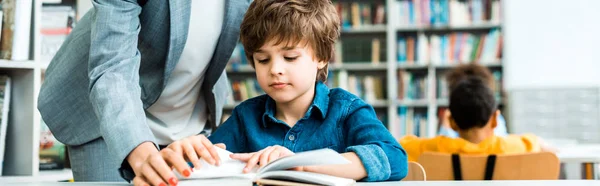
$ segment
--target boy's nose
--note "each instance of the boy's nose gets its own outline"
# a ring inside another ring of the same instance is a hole
[[[271,74],[276,75],[282,75],[284,73],[285,69],[285,63],[280,60],[276,60],[275,62],[274,60],[271,66]]]

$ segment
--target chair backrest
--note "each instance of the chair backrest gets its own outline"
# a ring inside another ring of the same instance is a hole
[[[553,180],[558,179],[559,175],[560,162],[555,154],[548,152],[541,152],[537,153],[512,154],[508,155],[497,155],[493,168],[492,180]],[[419,157],[418,161],[427,173],[427,180],[455,180],[453,165],[452,154],[435,153],[431,152],[426,152]],[[483,180],[485,176],[488,155],[459,155],[460,167],[462,180]]]
[[[425,181],[426,179],[426,173],[424,169],[419,163],[415,162],[408,162],[408,172],[407,176],[401,181]]]

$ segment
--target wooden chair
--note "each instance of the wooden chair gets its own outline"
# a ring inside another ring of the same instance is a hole
[[[419,163],[415,162],[408,162],[408,172],[407,176],[401,181],[425,181],[426,179],[426,173],[422,166]]]
[[[556,180],[559,176],[560,162],[555,154],[548,152],[502,155],[457,155],[427,152],[421,155],[418,161],[427,173],[427,180],[483,180],[487,178],[493,180]],[[453,164],[459,165],[454,168]],[[492,170],[487,172],[486,169]]]

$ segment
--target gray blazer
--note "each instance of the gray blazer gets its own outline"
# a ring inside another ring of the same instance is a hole
[[[145,141],[156,141],[146,121],[145,109],[151,106],[158,99],[169,79],[171,73],[179,59],[186,42],[190,13],[190,0],[148,0],[139,4],[137,0],[93,0],[94,7],[82,18],[56,54],[47,69],[45,80],[41,88],[38,100],[38,107],[43,119],[58,140],[68,145],[80,145],[99,138],[103,138],[112,154],[123,160],[136,146]],[[229,88],[224,69],[239,38],[239,27],[244,14],[249,4],[248,0],[228,0],[225,4],[225,15],[222,29],[216,49],[207,69],[201,90],[205,97],[209,112],[209,127],[215,129],[222,115],[222,110]]]

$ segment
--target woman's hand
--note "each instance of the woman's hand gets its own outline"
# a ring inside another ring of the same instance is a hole
[[[142,186],[151,185],[160,186],[173,185],[177,185],[178,180],[172,170],[174,169],[185,177],[189,177],[193,171],[185,160],[192,162],[197,169],[201,167],[198,155],[208,163],[214,165],[219,165],[220,159],[214,146],[225,148],[225,144],[219,144],[213,145],[204,135],[197,135],[188,137],[170,144],[167,148],[157,151],[155,146],[150,142],[146,142],[134,149],[128,158],[128,160],[136,175],[132,184]],[[140,162],[140,154],[146,154],[145,158]]]
[[[247,164],[243,171],[244,173],[248,173],[253,169],[255,165],[259,164],[260,168],[264,167],[266,165],[271,162],[283,157],[290,156],[294,154],[293,152],[286,148],[278,145],[270,146],[260,151],[252,153],[238,153],[230,155],[231,158],[247,162]],[[292,170],[302,171],[304,167],[297,167]]]

